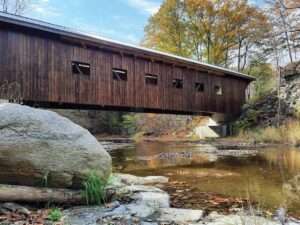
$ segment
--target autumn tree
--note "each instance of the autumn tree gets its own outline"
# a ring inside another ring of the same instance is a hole
[[[151,17],[148,24],[145,29],[146,34],[143,43],[146,46],[154,49],[161,50],[172,53],[177,55],[189,57],[192,55],[187,34],[187,28],[185,18],[184,3],[180,0],[169,0],[164,2],[157,14]]]
[[[250,58],[253,51],[258,49],[259,40],[263,39],[268,28],[267,19],[262,11],[251,5],[245,0],[234,0],[230,1],[222,0],[165,0],[157,14],[153,15],[145,29],[145,36],[144,45],[160,50],[193,58],[197,60],[228,67],[236,64],[236,68],[240,71],[244,69]]]
[[[243,71],[250,62],[252,58],[256,56],[259,51],[271,28],[268,22],[268,19],[262,11],[257,8],[253,6],[248,5],[247,1],[236,1],[236,5],[235,12],[233,15],[235,23],[234,24],[236,29],[234,31],[234,35],[236,39],[236,45],[233,49],[233,55],[236,54],[237,64],[237,71]]]
[[[0,11],[8,13],[12,13],[13,14],[18,15],[22,14],[28,5],[29,4],[29,0],[0,0]]]

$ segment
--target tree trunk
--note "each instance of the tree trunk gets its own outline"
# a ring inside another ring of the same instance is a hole
[[[239,37],[238,42],[238,58],[237,65],[239,73],[241,71],[242,55],[242,50],[244,39],[243,37]]]
[[[3,13],[4,12],[8,12],[8,1],[7,0],[3,0],[2,2],[1,0],[2,8]]]
[[[6,185],[0,185],[0,202],[23,202],[34,203],[49,202],[56,203],[77,204],[81,204],[85,202],[85,200],[82,196],[81,191],[72,190],[68,189],[59,189],[31,187],[24,186]]]
[[[210,33],[208,33],[207,38],[207,63],[211,63],[210,52],[210,43],[211,45]]]
[[[243,64],[241,68],[239,69],[242,71],[245,69],[247,62],[249,48],[249,44],[250,43],[246,44],[245,49],[245,51],[243,55]]]
[[[290,44],[290,40],[288,32],[288,24],[286,22],[285,15],[283,11],[284,9],[284,5],[282,1],[279,1],[281,5],[280,10],[279,8],[280,16],[280,17],[282,21],[284,29],[285,40],[287,45],[290,61],[292,63],[293,63],[293,59],[292,52]]]

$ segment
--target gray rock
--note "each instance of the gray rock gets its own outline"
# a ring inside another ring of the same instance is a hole
[[[160,215],[157,221],[166,222],[185,223],[191,223],[200,222],[203,216],[203,211],[201,210],[180,209],[175,208],[162,208],[164,209],[160,209]]]
[[[282,74],[285,78],[291,76],[300,75],[300,62],[293,62],[295,63],[291,63],[286,66],[283,71],[283,74]]]
[[[97,221],[103,217],[105,212],[105,209],[102,207],[75,207],[77,208],[70,209],[66,211],[64,211],[64,224],[81,225],[97,225]]]
[[[0,183],[36,186],[41,186],[45,185],[51,187],[78,188],[87,174],[91,171],[95,171],[100,176],[104,179],[107,179],[111,172],[111,158],[94,137],[89,132],[65,118],[60,116],[56,113],[45,110],[36,109],[29,107],[16,104],[0,104]]]
[[[150,216],[154,214],[158,209],[158,208],[147,206],[149,205],[141,204],[130,204],[126,206],[126,207],[128,211],[131,215],[136,216],[140,218],[145,218]]]
[[[116,208],[111,211],[106,212],[105,215],[106,216],[120,215],[124,215],[128,214],[128,211],[125,205],[120,205],[120,206]]]
[[[137,193],[131,197],[135,200],[135,202],[141,205],[145,205],[150,206],[154,208],[166,208],[170,207],[170,198],[168,194],[163,192],[159,193],[155,192],[140,192],[142,193]]]
[[[143,192],[161,193],[165,193],[165,192],[158,188],[152,186],[138,185],[132,185],[128,186],[124,185],[119,185],[121,186],[113,186],[113,188],[118,187],[120,187],[115,190],[116,192],[116,196],[120,197],[121,196],[133,196],[133,194]],[[109,188],[111,188],[110,186]]]
[[[25,215],[27,215],[27,216],[31,214],[31,212],[26,208],[25,207],[15,203],[4,203],[0,205],[0,212],[5,212],[3,211],[18,213]]]
[[[79,207],[68,210],[64,212],[65,218],[64,216],[64,221],[66,224],[79,225],[86,225],[107,224],[127,224],[129,225],[134,224],[133,221],[139,221],[143,218],[147,217],[153,214],[156,210],[152,208],[145,205],[138,205],[133,203],[128,205],[121,205],[117,208],[114,209],[101,207]]]
[[[128,174],[122,174],[116,173],[118,174],[114,174],[116,178],[120,180],[122,182],[129,185],[141,185],[158,184],[163,184],[168,183],[168,179],[167,177],[159,176],[138,177]]]
[[[286,66],[282,72],[282,77],[278,95],[277,89],[264,96],[253,103],[244,107],[243,111],[239,120],[239,124],[246,125],[253,127],[257,126],[264,127],[273,126],[277,125],[278,121],[278,103],[280,99],[280,118],[281,124],[291,117],[298,118],[300,115],[300,61],[289,64]]]

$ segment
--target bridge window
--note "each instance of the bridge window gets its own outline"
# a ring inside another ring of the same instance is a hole
[[[204,83],[197,83],[199,82],[195,83],[195,90],[198,92],[204,92]]]
[[[78,62],[73,61],[72,64],[72,72],[73,74],[86,75],[90,75],[90,64],[86,63]]]
[[[145,81],[146,85],[151,85],[156,86],[158,83],[158,77],[157,75],[147,74],[145,76]]]
[[[215,89],[215,94],[220,96],[223,95],[223,91],[221,86],[217,85],[215,85],[214,91]]]
[[[179,89],[183,89],[183,80],[181,79],[173,79],[172,84],[173,88]]]
[[[116,68],[112,69],[112,73],[113,77],[114,80],[123,81],[127,81],[128,77],[127,79],[127,70],[119,69],[114,69]]]

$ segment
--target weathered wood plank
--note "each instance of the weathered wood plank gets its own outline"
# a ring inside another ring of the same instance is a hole
[[[7,80],[11,83],[15,81],[21,84],[22,94],[25,100],[33,102],[65,103],[74,104],[80,106],[86,105],[120,107],[127,109],[169,111],[190,113],[199,112],[216,112],[237,115],[240,111],[242,105],[245,101],[245,93],[249,80],[222,75],[213,72],[205,73],[201,66],[193,67],[188,66],[183,67],[183,63],[179,64],[142,57],[131,52],[117,52],[109,49],[93,48],[83,45],[72,44],[62,39],[44,34],[37,34],[30,32],[5,28],[0,31],[0,49],[1,53],[0,60],[0,84]],[[90,64],[90,75],[72,74],[72,61],[76,61]],[[127,70],[127,81],[117,81],[112,78],[112,68]],[[158,75],[158,85],[145,85],[145,74]],[[183,89],[175,89],[172,83],[174,79],[183,79]],[[204,92],[196,92],[195,83],[204,83]],[[223,94],[219,96],[215,91],[215,85],[222,87]]]

